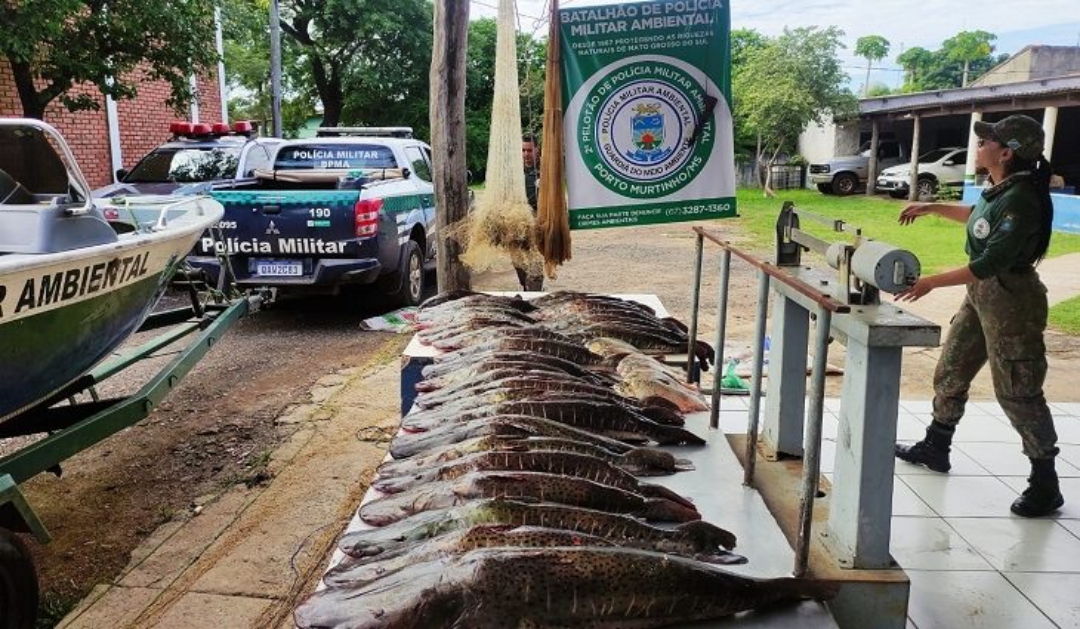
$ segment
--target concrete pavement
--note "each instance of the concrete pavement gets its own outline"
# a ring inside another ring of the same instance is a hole
[[[292,627],[291,612],[297,601],[311,591],[322,574],[335,541],[356,508],[399,423],[399,367],[387,354],[366,370],[349,370],[323,377],[311,391],[308,401],[292,408],[275,422],[296,428],[292,435],[274,454],[268,468],[273,480],[259,487],[233,486],[220,495],[206,498],[196,514],[165,524],[133,553],[130,564],[114,582],[101,585],[57,626],[61,629],[221,627],[230,629]]]

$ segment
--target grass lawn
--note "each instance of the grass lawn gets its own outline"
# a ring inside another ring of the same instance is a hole
[[[862,229],[864,235],[909,250],[919,258],[924,276],[962,265],[966,263],[964,225],[933,216],[920,218],[910,226],[900,226],[896,219],[907,201],[859,195],[839,197],[806,190],[780,191],[774,199],[764,198],[759,189],[740,189],[737,194],[740,217],[732,220],[752,236],[755,249],[772,251],[775,245],[775,222],[784,201],[793,201],[798,208],[843,221]],[[1056,233],[1053,237],[1048,257],[1080,251],[1080,235]],[[829,241],[850,239],[849,235],[833,233],[828,227],[804,219],[801,226],[805,231]]]
[[[919,258],[924,276],[963,265],[967,259],[964,249],[964,225],[936,217],[923,217],[907,227],[897,224],[897,217],[907,201],[860,195],[838,197],[807,190],[781,191],[772,199],[765,198],[757,189],[740,189],[737,194],[740,217],[732,220],[752,236],[754,249],[772,251],[775,245],[775,221],[784,201],[793,201],[799,208],[832,218],[843,220],[863,229],[864,235],[909,250]],[[1080,297],[1063,302],[1051,308],[1049,322],[1052,327],[1068,334],[1080,335]],[[1080,251],[1080,235],[1054,233],[1048,253],[1049,257]],[[851,238],[846,234],[836,234],[826,227],[804,219],[801,226],[807,232],[829,241]]]
[[[1071,335],[1080,335],[1080,297],[1076,297],[1062,302],[1050,308],[1049,317],[1049,323],[1050,327]]]

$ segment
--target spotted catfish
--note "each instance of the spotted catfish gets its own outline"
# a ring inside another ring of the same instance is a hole
[[[498,629],[509,628],[650,629],[725,617],[740,612],[803,599],[828,599],[835,596],[839,586],[829,582],[794,578],[758,579],[742,576],[709,564],[663,554],[630,549],[585,547],[481,549],[410,566],[367,586],[355,588],[328,588],[309,597],[293,614],[298,627],[332,629]]]
[[[503,498],[542,502],[546,501],[618,513],[635,515],[653,521],[682,522],[700,519],[700,514],[693,508],[666,498],[650,498],[641,494],[577,477],[548,473],[521,471],[498,471],[494,472],[472,472],[452,480],[433,483],[369,502],[360,507],[359,516],[365,523],[375,526],[383,526],[422,511],[450,507],[476,498]]]
[[[603,366],[588,368],[565,358],[531,351],[527,349],[506,349],[495,347],[468,357],[460,357],[454,360],[448,360],[424,367],[422,373],[425,379],[434,379],[475,369],[477,365],[493,361],[527,362],[538,368],[553,369],[587,379],[595,375],[607,375],[603,372],[614,372],[614,366]]]
[[[381,478],[411,474],[477,453],[507,451],[525,452],[546,450],[550,451],[573,452],[589,456],[606,462],[636,476],[648,476],[667,475],[680,471],[688,471],[695,468],[687,460],[676,460],[668,451],[651,448],[633,448],[626,452],[618,453],[591,443],[564,438],[524,436],[507,436],[492,434],[438,447],[410,458],[385,462],[376,470]]]
[[[440,293],[429,298],[419,305],[419,312],[432,312],[442,309],[452,309],[465,308],[477,305],[489,304],[500,306],[512,306],[524,312],[529,312],[535,310],[536,306],[530,302],[517,297],[500,296],[467,290],[454,290]]]
[[[564,359],[581,366],[604,364],[603,358],[591,352],[579,343],[538,338],[521,337],[510,335],[495,338],[473,346],[437,356],[433,359],[436,364],[450,363],[457,364],[469,364],[485,353],[496,351],[520,351],[546,355]]]
[[[661,445],[703,445],[706,441],[691,432],[680,427],[660,424],[625,406],[582,396],[573,397],[555,396],[539,396],[531,399],[505,402],[458,412],[439,409],[410,413],[403,418],[402,426],[405,431],[423,432],[447,423],[459,423],[479,418],[511,414],[541,417],[602,434],[617,435],[619,439],[650,439]]]
[[[495,415],[465,422],[448,423],[429,431],[413,433],[400,433],[391,441],[390,452],[394,459],[405,459],[439,447],[460,442],[480,436],[495,435],[506,437],[544,436],[571,439],[595,445],[617,453],[624,453],[635,447],[620,441],[543,418],[523,415]]]
[[[608,547],[614,546],[615,542],[599,537],[562,529],[494,524],[486,524],[448,533],[413,544],[403,545],[398,549],[372,557],[358,557],[347,556],[324,574],[323,583],[329,587],[354,587],[366,585],[413,564],[429,561],[440,557],[463,553],[480,548],[515,547],[568,547],[579,546]]]
[[[463,458],[409,474],[390,477],[380,477],[372,485],[383,493],[394,494],[432,483],[460,478],[471,472],[492,471],[515,471],[538,472],[580,478],[593,481],[603,485],[637,493],[645,497],[662,498],[696,510],[692,502],[665,487],[640,482],[632,475],[598,458],[572,452],[539,450],[535,451],[500,451],[476,453]]]
[[[489,403],[500,394],[506,395],[503,399],[513,398],[512,393],[544,391],[557,391],[567,393],[580,393],[616,403],[638,406],[637,401],[632,398],[622,395],[609,388],[598,385],[567,375],[540,373],[529,373],[519,374],[500,372],[492,372],[488,379],[431,394],[424,394],[416,396],[415,403],[422,408],[432,408],[451,403],[457,407],[473,407]]]
[[[528,503],[504,499],[478,499],[445,509],[422,512],[383,527],[346,533],[339,541],[338,546],[343,553],[355,557],[367,557],[400,552],[402,547],[479,524],[487,523],[554,528],[600,537],[622,546],[673,554],[716,563],[729,563],[729,550],[735,547],[737,539],[733,533],[701,520],[684,523],[672,529],[655,527],[631,516],[553,503]]]

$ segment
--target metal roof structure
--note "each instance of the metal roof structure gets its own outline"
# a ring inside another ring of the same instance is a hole
[[[926,117],[969,113],[977,110],[982,112],[1005,111],[1040,108],[1050,106],[1080,106],[1080,74],[1068,75],[999,85],[981,86],[868,98],[859,100],[860,116],[866,118],[884,117],[901,118],[915,114]]]

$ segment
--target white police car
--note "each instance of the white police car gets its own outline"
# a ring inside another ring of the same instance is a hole
[[[116,174],[118,183],[95,190],[92,195],[96,198],[136,195],[159,195],[163,194],[184,195],[198,194],[209,190],[215,182],[250,178],[255,169],[265,169],[272,165],[276,149],[282,139],[258,137],[255,125],[250,122],[237,122],[232,125],[221,123],[210,124],[206,123],[172,122],[169,127],[172,138],[143,157],[131,170],[119,169]]]

